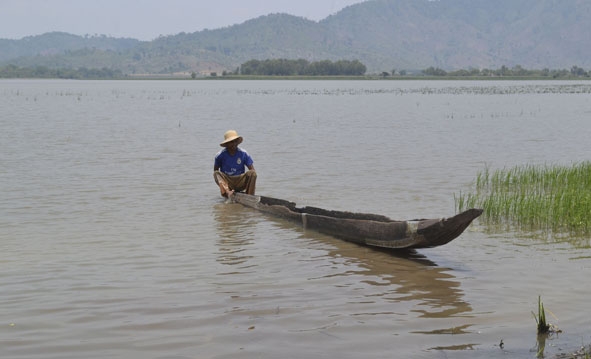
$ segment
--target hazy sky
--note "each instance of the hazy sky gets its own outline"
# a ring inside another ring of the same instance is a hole
[[[87,35],[103,34],[115,37],[130,37],[142,40],[151,40],[161,35],[169,35],[185,32],[189,33],[206,29],[214,29],[241,23],[247,20],[272,13],[287,13],[317,21],[337,12],[347,6],[365,1],[363,0],[0,0],[0,38],[13,39],[55,31],[61,31],[79,35]]]

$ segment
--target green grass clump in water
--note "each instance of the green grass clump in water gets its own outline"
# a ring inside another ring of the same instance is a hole
[[[535,229],[572,232],[580,234],[591,234],[591,162],[584,162],[571,166],[525,165],[507,169],[497,170],[491,173],[488,168],[477,174],[474,193],[464,194],[455,197],[456,207],[459,211],[475,207],[485,209],[481,219],[490,224],[514,224],[523,229]]]
[[[550,325],[546,322],[545,312],[543,303],[541,301],[541,296],[539,296],[538,301],[538,316],[536,317],[534,313],[534,318],[536,319],[537,327],[537,333],[540,334],[546,334],[548,333],[550,329]]]

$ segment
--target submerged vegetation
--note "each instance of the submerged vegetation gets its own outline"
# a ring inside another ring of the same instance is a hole
[[[455,197],[456,207],[459,211],[473,207],[477,207],[485,209],[481,218],[486,224],[503,224],[516,225],[519,229],[559,232],[567,232],[580,235],[591,234],[591,162],[583,162],[571,166],[529,165],[491,171],[487,168],[476,176],[475,193],[461,194]]]

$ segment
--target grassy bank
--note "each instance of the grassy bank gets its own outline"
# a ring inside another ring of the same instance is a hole
[[[528,165],[491,171],[487,168],[477,174],[473,193],[461,193],[455,196],[456,209],[461,210],[474,207],[483,208],[484,212],[480,219],[489,224],[509,224],[525,230],[540,230],[558,232],[567,232],[582,235],[591,233],[591,162],[583,162],[572,166]]]

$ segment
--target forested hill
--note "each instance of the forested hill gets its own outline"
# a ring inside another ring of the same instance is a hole
[[[225,28],[165,36],[146,43],[131,39],[115,39],[102,36],[84,37],[60,33],[52,33],[16,40],[0,40],[0,65],[45,66],[52,68],[107,68],[121,71],[126,74],[149,73],[232,71],[248,60],[276,58],[318,60],[358,60],[367,66],[369,72],[424,69],[432,66],[450,70],[462,68],[494,68],[520,65],[526,68],[569,68],[575,65],[591,69],[591,0],[370,0],[346,8],[318,22],[284,14],[271,14]]]
[[[44,56],[50,56],[62,54],[84,49],[96,49],[104,51],[125,51],[136,47],[141,41],[134,39],[117,38],[108,37],[104,35],[84,36],[78,36],[62,32],[53,32],[35,36],[31,36],[18,40],[0,39],[0,62],[4,62],[21,57]]]

